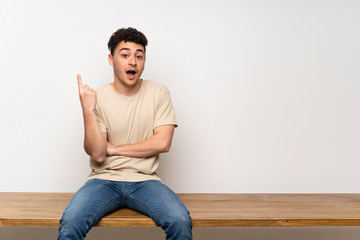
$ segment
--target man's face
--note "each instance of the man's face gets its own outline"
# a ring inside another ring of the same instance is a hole
[[[113,55],[109,54],[109,63],[113,66],[114,72],[115,81],[117,81],[125,87],[129,88],[135,87],[139,84],[139,80],[142,73],[144,69],[145,63],[145,51],[142,45],[131,42],[127,42],[121,41],[115,49]]]

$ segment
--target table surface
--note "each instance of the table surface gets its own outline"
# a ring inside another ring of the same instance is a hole
[[[178,194],[190,212],[194,227],[223,227],[227,226],[240,227],[285,226],[360,226],[360,194]],[[73,193],[0,193],[0,226],[59,226],[59,221],[65,208],[73,195]],[[149,217],[128,209],[120,209],[102,219],[96,226],[119,227],[137,226],[135,227],[158,226]]]

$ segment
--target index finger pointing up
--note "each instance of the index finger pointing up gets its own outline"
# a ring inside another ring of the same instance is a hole
[[[83,89],[83,85],[82,81],[81,76],[80,74],[77,74],[78,86],[79,90],[82,89]]]

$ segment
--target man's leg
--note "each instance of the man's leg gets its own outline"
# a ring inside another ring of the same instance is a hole
[[[81,188],[77,192],[74,196],[65,210],[60,221],[61,225],[59,229],[59,233],[58,240],[65,240],[69,239],[74,240],[84,239],[88,231],[100,220],[106,215],[123,206],[123,197],[121,192],[123,188],[115,185],[120,185],[121,182],[116,183],[104,180],[96,179],[91,179]]]
[[[163,229],[164,229],[168,240],[187,240],[192,239],[192,225],[188,210],[175,193],[168,187],[159,181],[153,180],[135,183],[126,182],[126,207],[130,208],[143,213],[149,216]]]

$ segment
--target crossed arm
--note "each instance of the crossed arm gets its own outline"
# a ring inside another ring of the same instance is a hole
[[[147,157],[155,155],[164,152],[168,152],[171,146],[172,139],[174,130],[174,125],[163,125],[165,126],[160,126],[154,129],[154,135],[138,143],[115,146],[108,142],[107,143],[107,155],[117,155],[133,157]]]
[[[115,155],[119,155],[133,157],[147,157],[169,151],[171,144],[175,126],[173,125],[165,125],[154,128],[154,135],[138,143],[115,146],[107,141],[107,133],[101,132],[97,121],[95,112],[96,100],[96,92],[87,85],[83,86],[80,74],[77,77],[78,81],[79,95],[83,113],[85,133],[84,140],[84,149],[91,159],[99,163],[103,162],[107,156]]]

